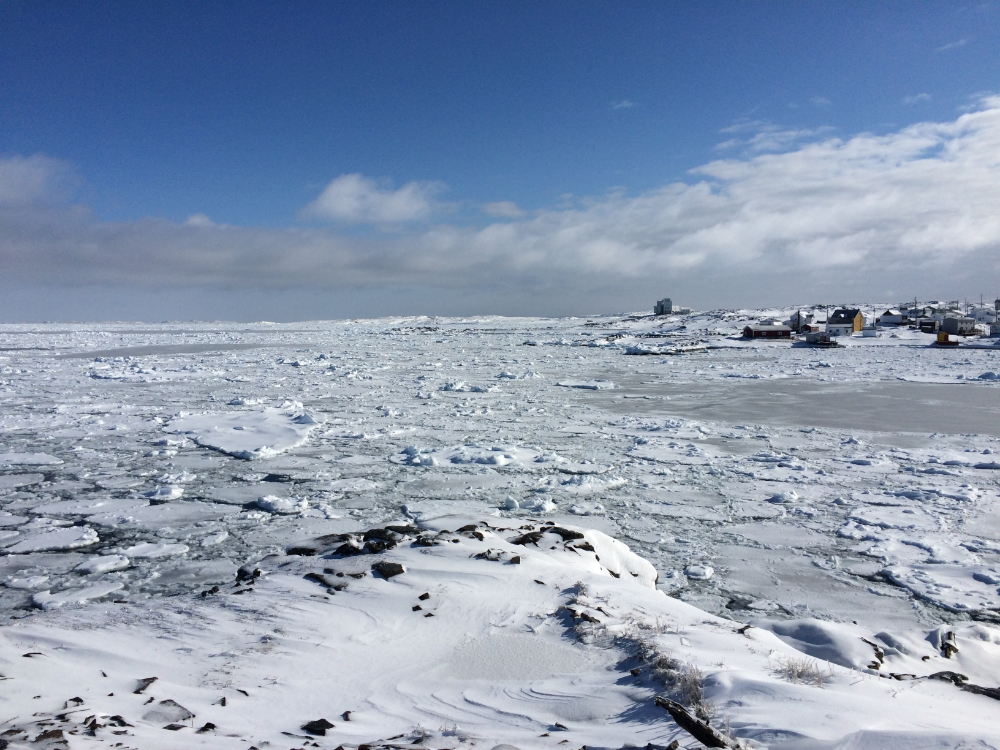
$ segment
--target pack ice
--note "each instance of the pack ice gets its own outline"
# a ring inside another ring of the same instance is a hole
[[[745,341],[742,328],[763,319],[787,319],[795,310],[720,310],[663,317],[640,314],[571,319],[415,318],[276,324],[0,325],[0,609],[1,739],[15,747],[418,747],[607,747],[742,743],[749,748],[996,747],[1000,589],[1000,387],[997,348],[986,337],[939,349],[933,335],[899,326],[818,350],[801,341]]]

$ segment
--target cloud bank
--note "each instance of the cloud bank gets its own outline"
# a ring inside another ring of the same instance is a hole
[[[948,281],[976,283],[1000,270],[1000,96],[950,122],[921,123],[884,135],[863,134],[844,139],[812,134],[817,140],[801,144],[801,135],[764,131],[775,153],[760,153],[751,136],[744,157],[715,160],[693,170],[689,178],[634,197],[619,191],[578,200],[571,206],[525,212],[509,201],[484,205],[484,213],[504,219],[477,226],[429,222],[439,209],[433,197],[444,188],[438,183],[409,183],[396,190],[361,175],[338,176],[302,214],[313,219],[328,219],[335,225],[268,229],[214,224],[202,215],[181,224],[153,218],[113,224],[96,220],[86,208],[59,201],[69,167],[46,157],[15,157],[0,161],[0,259],[7,282],[224,289],[326,289],[392,285],[459,290],[466,296],[478,289],[563,289],[570,300],[574,290],[617,286],[626,310],[628,294],[659,284],[661,289],[693,290],[683,301],[705,307],[745,303],[750,294],[761,302],[798,301],[822,290],[839,290],[838,298],[888,291],[903,297]],[[421,221],[391,233],[343,234],[336,224],[398,224]]]
[[[394,190],[360,174],[345,174],[333,180],[325,189],[318,198],[303,209],[302,217],[327,219],[348,223],[395,223],[426,219],[439,209],[433,197],[444,190],[445,186],[438,182],[410,182]]]

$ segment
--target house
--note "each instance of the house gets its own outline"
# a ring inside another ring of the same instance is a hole
[[[940,323],[938,320],[931,318],[922,318],[918,320],[918,327],[921,332],[928,333],[937,333],[940,327]]]
[[[656,302],[654,309],[654,315],[667,315],[673,313],[673,306],[670,298],[665,298]]]
[[[802,331],[813,322],[814,317],[814,313],[804,313],[801,311],[797,311],[792,314],[788,320],[783,321],[784,325],[788,325],[793,331],[798,332]]]
[[[965,336],[977,335],[976,322],[974,318],[968,317],[946,317],[943,322],[942,329],[946,334]]]
[[[898,309],[892,308],[893,309],[888,309],[878,317],[878,323],[881,325],[903,325],[909,322],[908,315]]]
[[[864,316],[859,309],[849,308],[841,308],[835,310],[833,314],[829,316],[826,325],[826,333],[832,336],[850,336],[856,331],[860,332],[864,327],[865,321]]]
[[[762,338],[769,339],[781,338],[790,339],[792,330],[788,325],[762,324],[753,324],[745,327],[743,333],[743,337],[755,339]]]

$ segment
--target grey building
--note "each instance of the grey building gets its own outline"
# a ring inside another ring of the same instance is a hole
[[[966,317],[946,317],[942,324],[942,330],[947,334],[964,336],[977,335],[976,322],[974,318]]]

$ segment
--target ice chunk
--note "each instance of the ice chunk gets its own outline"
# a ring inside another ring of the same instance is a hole
[[[99,539],[97,532],[86,526],[58,528],[28,537],[7,548],[7,553],[30,553],[34,552],[73,549],[87,546],[97,543]]]
[[[895,566],[885,569],[883,574],[898,585],[911,591],[918,596],[953,611],[964,612],[1000,609],[1000,594],[997,589],[997,581],[1000,575],[996,567],[962,564],[918,564]]]
[[[281,514],[292,514],[299,513],[308,509],[309,505],[308,501],[304,498],[296,498],[280,497],[272,495],[267,495],[258,498],[255,503],[258,508],[272,513]]]
[[[186,553],[189,549],[188,545],[181,544],[160,542],[162,543],[142,543],[128,548],[123,551],[126,557],[137,558],[152,558],[178,555]]]
[[[27,590],[36,589],[48,581],[49,575],[37,575],[22,578],[14,577],[9,577],[4,581],[4,585],[9,588]]]
[[[200,445],[218,450],[243,459],[270,458],[303,444],[308,438],[310,432],[318,426],[318,422],[314,416],[303,410],[301,404],[292,402],[280,408],[269,408],[259,411],[215,413],[179,417],[171,421],[166,428],[169,432],[187,434]]]
[[[148,505],[147,500],[140,498],[122,498],[90,497],[73,500],[66,500],[50,503],[36,507],[35,512],[53,515],[95,515],[101,513],[119,513]]]
[[[603,379],[594,379],[592,380],[570,380],[558,381],[555,385],[566,387],[593,390],[603,390],[614,389],[617,387],[612,381]]]
[[[110,554],[108,555],[99,555],[92,557],[76,566],[75,570],[85,573],[103,573],[126,569],[130,564],[129,558],[122,554]]]
[[[64,461],[44,453],[0,453],[0,466],[17,465],[55,465],[62,464]]]
[[[689,578],[697,580],[708,580],[712,578],[715,572],[713,567],[707,565],[695,564],[693,565],[688,565],[684,571],[685,575]]]
[[[6,475],[0,475],[0,492],[38,483],[44,479],[44,475],[40,474],[8,474]]]
[[[552,499],[541,497],[543,498],[535,498],[530,501],[520,503],[521,510],[528,510],[535,513],[549,513],[556,510],[556,504]]]
[[[112,582],[80,588],[64,590],[54,594],[47,591],[37,593],[31,598],[34,604],[44,610],[51,610],[62,606],[66,604],[83,603],[90,600],[100,598],[123,588],[123,582]]]
[[[787,490],[774,494],[767,499],[767,502],[774,503],[789,504],[797,502],[800,497],[794,490]]]
[[[161,485],[151,490],[143,493],[145,497],[152,499],[166,501],[178,499],[184,494],[184,489],[174,485]]]

